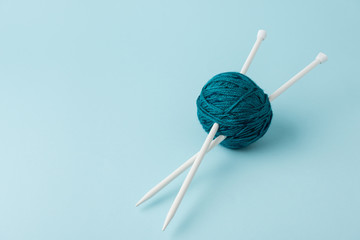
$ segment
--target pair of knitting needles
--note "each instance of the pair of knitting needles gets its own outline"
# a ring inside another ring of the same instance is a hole
[[[192,165],[192,166],[181,187],[166,217],[162,230],[164,231],[174,216],[190,184],[198,168],[206,153],[225,140],[226,136],[222,135],[218,136],[215,140],[214,138],[219,128],[219,123],[214,123],[199,152],[195,154],[178,168],[154,187],[141,198],[135,206],[138,206],[153,196],[188,168]],[[285,83],[272,94],[269,97],[270,103],[306,74],[318,65],[327,61],[327,56],[323,53],[320,52],[312,62]],[[250,52],[240,72],[245,75],[261,43],[266,37],[266,30],[258,30],[257,39]]]

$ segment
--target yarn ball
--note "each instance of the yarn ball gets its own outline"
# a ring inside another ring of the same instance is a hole
[[[267,94],[248,77],[246,75],[236,72],[225,72],[215,76],[206,83],[201,92],[197,100],[197,112],[198,118],[205,131],[208,133],[215,122],[220,126],[216,136],[223,135],[227,136],[225,140],[220,143],[225,147],[233,149],[237,149],[245,147],[261,138],[267,131],[270,125],[273,115],[270,103]]]

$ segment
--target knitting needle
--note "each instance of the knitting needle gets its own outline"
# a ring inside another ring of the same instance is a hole
[[[242,75],[243,74],[247,74],[246,73],[250,65],[251,64],[254,57],[259,48],[261,43],[266,37],[266,31],[264,30],[259,30],[257,35],[257,39],[250,52],[241,70]]]
[[[164,179],[147,193],[144,196],[136,205],[137,206],[150,198],[172,181],[183,172],[192,165],[198,153],[196,153],[176,170]],[[298,80],[302,77],[313,68],[319,64],[319,63],[323,63],[327,60],[327,56],[323,53],[319,53],[314,61],[280,87],[279,89],[269,96],[269,101],[271,102],[277,97]],[[227,136],[221,135],[211,142],[208,152],[223,141]],[[278,94],[274,95],[277,91]],[[317,63],[312,63],[315,61]],[[280,93],[280,88],[282,90]]]
[[[209,147],[210,144],[216,133],[219,128],[219,123],[214,123],[207,137],[195,159],[193,164],[182,185],[169,211],[165,220],[162,230],[164,231],[167,226],[175,214],[194,176]],[[249,67],[256,53],[259,48],[261,42],[265,39],[266,35],[266,31],[262,30],[258,30],[257,39],[241,71],[242,74],[245,74]]]
[[[193,164],[194,161],[198,154],[199,153],[196,153],[182,165],[149,191],[137,202],[136,206],[138,206],[144,202],[149,199],[164,187],[170,182],[178,176]],[[257,35],[257,39],[254,45],[251,50],[249,55],[246,60],[242,68],[241,73],[245,75],[261,43],[266,37],[266,31],[264,30],[259,30]],[[221,135],[212,141],[210,146],[207,152],[209,151],[214,147],[221,143],[226,137],[227,136]]]
[[[196,153],[182,165],[149,191],[137,202],[136,206],[138,206],[144,202],[149,199],[164,187],[170,182],[178,176],[189,167],[193,164],[194,161],[198,154],[199,153]],[[266,31],[264,30],[259,30],[257,35],[257,39],[254,45],[251,50],[249,55],[246,60],[241,70],[241,73],[244,74],[246,73],[256,53],[259,48],[261,43],[266,37]],[[227,136],[221,135],[211,142],[211,144],[207,152],[209,151],[215,146],[222,142],[226,137]]]

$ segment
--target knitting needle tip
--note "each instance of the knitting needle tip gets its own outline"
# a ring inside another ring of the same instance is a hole
[[[171,212],[166,218],[163,226],[162,231],[164,231],[170,222],[172,218],[174,215],[175,214]]]
[[[136,204],[135,206],[137,207],[138,206],[144,202],[149,199],[148,194],[145,194]]]

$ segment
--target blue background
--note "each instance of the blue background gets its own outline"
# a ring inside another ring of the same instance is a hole
[[[1,0],[0,8],[0,239],[8,240],[17,239],[222,239],[360,239],[360,168],[359,153],[360,113],[359,102],[360,72],[358,57],[360,53],[359,41],[360,5],[358,1],[150,1],[31,1]],[[206,136],[197,119],[195,101],[203,85],[215,74],[227,71],[239,71],[255,40],[258,29],[267,29],[268,36],[261,46],[248,72],[249,76],[269,94],[314,59],[320,50],[329,56],[328,62],[316,68],[273,102],[274,119],[268,133],[258,142],[243,150],[236,151],[218,147],[206,156],[177,213],[164,233],[161,228],[168,210],[185,176],[181,176],[152,199],[140,207],[133,206],[143,194],[198,150]]]

